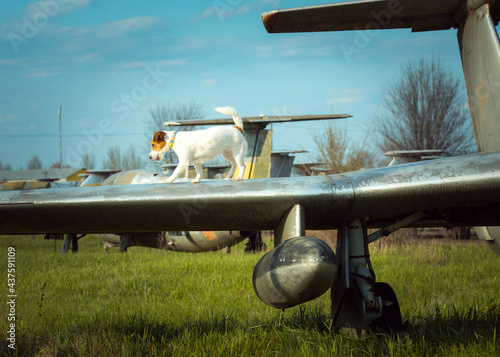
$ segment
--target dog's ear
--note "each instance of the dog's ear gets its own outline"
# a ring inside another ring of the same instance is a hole
[[[159,132],[155,132],[153,139],[153,141],[157,142],[161,142],[164,141],[165,135],[166,134],[162,131],[157,131]]]
[[[165,137],[165,132],[161,131],[157,131],[159,132],[155,132],[151,143],[152,145],[152,149],[156,151],[161,151],[166,144]]]

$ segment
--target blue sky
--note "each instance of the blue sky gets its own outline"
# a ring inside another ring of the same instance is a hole
[[[369,124],[382,109],[380,104],[384,88],[395,79],[404,63],[422,56],[439,56],[444,66],[463,78],[455,30],[418,33],[402,30],[373,32],[363,37],[357,31],[296,34],[267,34],[261,22],[262,11],[323,3],[328,1],[232,0],[199,1],[61,0],[26,1],[18,0],[0,2],[0,161],[15,169],[26,168],[28,160],[36,153],[46,168],[60,159],[59,140],[58,106],[62,105],[63,163],[78,166],[79,154],[88,149],[96,156],[96,168],[100,168],[108,147],[119,144],[125,151],[132,143],[146,159],[149,148],[143,121],[149,116],[148,110],[162,101],[196,102],[204,108],[207,118],[221,117],[211,108],[228,105],[234,106],[242,116],[349,113],[353,118],[341,121],[354,141],[362,141],[368,131],[369,142],[377,140]],[[273,150],[314,150],[313,138],[325,123],[274,124]],[[354,53],[345,53],[346,44],[356,49]],[[308,161],[307,155],[301,155],[297,161]]]

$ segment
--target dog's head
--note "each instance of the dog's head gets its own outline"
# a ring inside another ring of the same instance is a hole
[[[152,149],[149,156],[151,160],[156,161],[162,161],[165,154],[168,149],[168,146],[166,140],[165,141],[166,136],[166,132],[162,131],[157,131],[159,132],[155,132],[151,143]]]

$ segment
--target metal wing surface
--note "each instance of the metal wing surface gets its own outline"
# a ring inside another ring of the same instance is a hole
[[[74,188],[0,192],[0,234],[74,233],[98,233],[215,230],[259,230],[276,229],[287,212],[298,204],[304,209],[306,229],[331,229],[346,221],[358,218],[366,220],[369,226],[380,227],[415,212],[424,211],[427,215],[421,225],[451,226],[458,225],[500,225],[500,152],[470,155],[328,176],[244,180],[240,182],[221,180],[191,184],[182,183]]]
[[[369,0],[365,1],[353,1],[272,11],[264,13],[261,18],[268,33],[307,32],[326,31],[361,30],[371,30],[405,28],[410,28],[415,32],[420,31],[443,30],[457,27],[459,22],[468,12],[463,0],[401,0],[397,1],[391,0]],[[491,12],[493,20],[496,24],[500,17],[500,4],[491,2]]]

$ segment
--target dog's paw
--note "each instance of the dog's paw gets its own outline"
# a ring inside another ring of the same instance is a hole
[[[171,183],[175,180],[173,179],[169,179],[171,178],[168,179],[164,182],[169,183]]]
[[[235,177],[234,180],[237,181],[242,181],[242,178],[240,177]]]
[[[199,183],[200,181],[201,180],[194,179],[190,182],[193,184]]]

